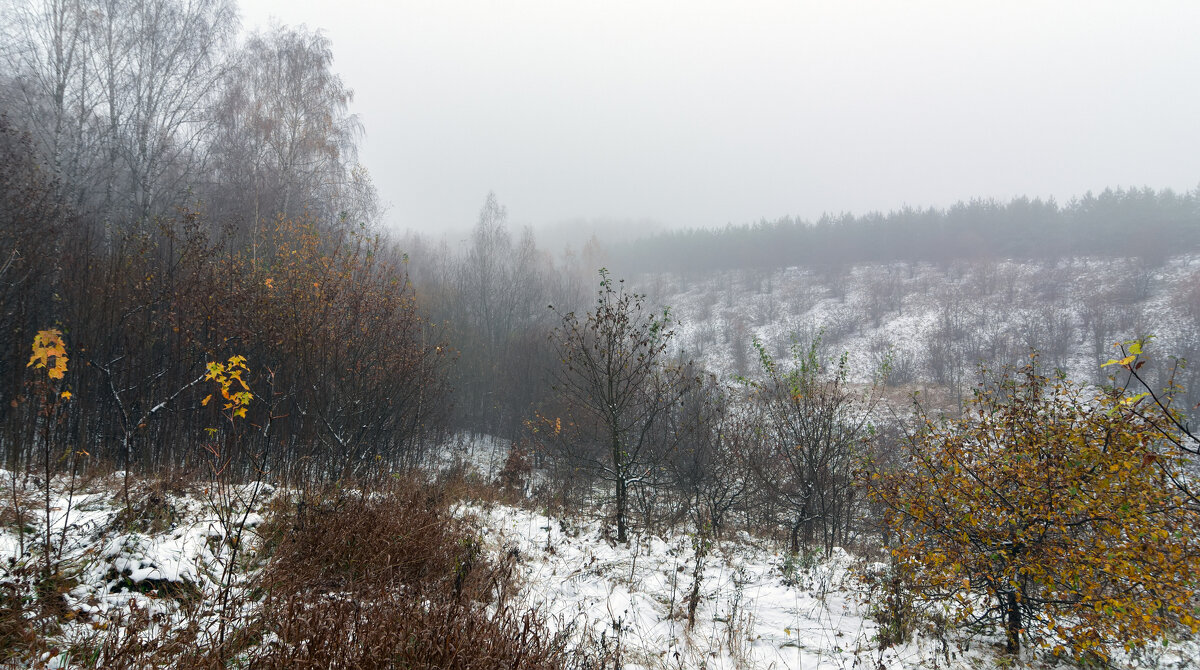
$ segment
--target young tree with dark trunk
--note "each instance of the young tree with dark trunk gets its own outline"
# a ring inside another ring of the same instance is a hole
[[[880,383],[869,385],[861,393],[850,385],[847,356],[830,361],[822,356],[819,336],[806,344],[794,343],[790,365],[778,365],[759,341],[754,341],[763,370],[763,379],[751,383],[752,398],[760,414],[764,440],[748,452],[749,466],[760,490],[769,497],[768,506],[781,506],[789,532],[789,550],[794,553],[819,541],[825,553],[849,541],[858,509],[860,489],[854,473],[860,465],[866,439],[871,431],[870,419],[880,391]]]
[[[582,319],[573,312],[564,314],[555,334],[556,352],[562,366],[557,370],[555,389],[562,395],[569,431],[562,431],[562,418],[544,419],[554,427],[539,434],[552,437],[559,452],[613,487],[618,542],[627,542],[630,490],[653,477],[663,449],[654,436],[672,407],[679,403],[689,383],[681,368],[668,363],[668,348],[674,332],[668,309],[656,314],[646,307],[643,295],[627,292],[622,281],[614,282],[603,269],[595,306]]]

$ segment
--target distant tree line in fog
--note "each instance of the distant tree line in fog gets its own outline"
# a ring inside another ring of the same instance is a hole
[[[1090,192],[1061,206],[1054,201],[1021,197],[1005,202],[992,199],[976,199],[956,204],[947,209],[907,207],[887,213],[826,215],[814,223],[793,217],[716,229],[691,229],[667,232],[645,239],[613,245],[611,251],[614,266],[627,273],[662,271],[694,272],[718,269],[766,269],[802,265],[819,266],[902,261],[944,263],[956,260],[1043,259],[1077,256],[1135,256],[1156,260],[1200,246],[1200,189],[1183,193],[1145,188],[1141,189],[1106,189],[1097,196]]]
[[[439,244],[419,234],[409,233],[397,241],[409,256],[408,270],[430,321],[439,324],[454,350],[454,364],[448,372],[454,394],[451,423],[460,430],[513,438],[520,436],[532,409],[554,394],[549,371],[558,363],[549,337],[558,320],[549,306],[569,310],[586,303],[595,281],[598,249],[593,243],[578,254],[558,259],[538,245],[529,227],[514,235],[509,226],[507,210],[492,192],[488,194],[467,242],[454,249],[444,242]]]

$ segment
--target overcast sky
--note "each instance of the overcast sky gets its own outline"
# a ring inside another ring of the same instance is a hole
[[[367,128],[361,156],[389,207],[390,225],[430,231],[471,226],[489,190],[494,190],[516,224],[548,225],[577,218],[652,220],[668,226],[712,226],[797,215],[814,219],[824,212],[886,210],[903,206],[945,206],[970,197],[1054,196],[1060,199],[1109,186],[1198,187],[1200,179],[1200,2],[1047,2],[687,1],[283,0],[241,0],[244,27],[266,26],[270,19],[324,29],[333,42],[336,69],[357,94],[353,107]]]

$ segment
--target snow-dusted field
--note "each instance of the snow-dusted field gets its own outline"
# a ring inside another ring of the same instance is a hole
[[[858,562],[844,551],[793,574],[794,581],[785,579],[783,556],[755,544],[749,537],[718,544],[705,559],[694,627],[687,629],[687,612],[696,559],[692,538],[683,533],[664,537],[640,536],[627,546],[608,543],[600,529],[509,507],[495,506],[485,509],[473,508],[485,535],[497,551],[518,551],[526,584],[525,603],[546,615],[558,626],[575,625],[620,647],[622,662],[629,668],[844,668],[867,662],[867,667],[919,666],[929,649],[913,646],[879,652],[872,640],[876,626],[863,616],[863,589],[853,569]]]
[[[141,481],[133,484],[136,520],[130,520],[121,493],[124,474],[118,473],[86,483],[71,494],[67,479],[57,477],[52,484],[50,500],[50,538],[57,571],[61,574],[63,617],[60,634],[50,645],[58,652],[43,654],[44,668],[84,667],[83,650],[124,635],[124,624],[134,618],[147,620],[152,635],[191,620],[202,628],[199,638],[217,634],[219,617],[235,622],[254,608],[241,597],[254,574],[259,543],[255,530],[264,520],[260,512],[275,490],[268,486],[237,486],[222,491],[231,497],[218,496],[216,490],[198,485],[177,491],[161,490],[148,495]],[[0,584],[14,586],[17,597],[31,597],[28,583],[17,576],[21,569],[41,570],[46,523],[46,505],[39,481],[0,470],[0,482],[5,490],[3,508],[11,513],[14,497],[19,499],[26,515],[24,533],[11,522],[0,529]],[[214,601],[225,590],[233,606],[221,614]]]
[[[687,628],[687,607],[695,566],[693,537],[682,531],[665,536],[641,535],[627,545],[613,544],[596,524],[582,524],[504,505],[466,505],[462,512],[476,516],[490,548],[500,555],[516,550],[526,584],[523,603],[548,616],[555,627],[573,627],[595,639],[602,635],[610,646],[619,643],[624,668],[766,668],[804,670],[844,668],[892,669],[923,668],[992,668],[1004,664],[1002,636],[960,634],[926,625],[909,643],[880,650],[877,624],[871,620],[872,595],[862,576],[879,567],[837,548],[829,558],[814,557],[807,565],[790,564],[782,553],[744,534],[716,544],[704,560],[699,601],[693,628]],[[1115,658],[1113,667],[1179,669],[1200,667],[1200,644],[1190,642],[1156,645],[1135,655]],[[1026,652],[1021,665],[1052,668],[1057,663]]]
[[[623,668],[988,668],[1003,662],[999,637],[982,634],[973,637],[924,625],[910,643],[880,650],[877,623],[871,618],[878,605],[864,577],[880,567],[837,548],[830,557],[787,558],[778,547],[739,531],[713,544],[697,570],[695,537],[682,528],[656,534],[636,532],[630,544],[615,544],[599,522],[550,516],[519,506],[461,500],[455,513],[474,519],[482,545],[496,557],[515,557],[519,575],[517,603],[540,613],[552,627],[619,654]],[[97,480],[68,497],[63,479],[53,482],[51,494],[51,539],[67,580],[61,629],[37,668],[89,667],[85,651],[103,640],[126,634],[123,626],[140,616],[150,634],[197,621],[200,642],[215,634],[221,616],[233,625],[254,613],[253,578],[261,566],[259,528],[273,498],[290,495],[286,490],[239,488],[229,491],[242,501],[229,505],[202,484],[155,490],[148,516],[133,524],[125,517],[119,475]],[[15,574],[20,565],[39,566],[45,502],[37,480],[0,472],[10,507],[14,484],[29,513],[22,552],[19,528],[9,522],[0,529],[0,581],[24,589]],[[1116,667],[1178,669],[1200,667],[1200,644],[1179,641],[1116,660]],[[457,441],[458,460],[486,479],[489,467],[507,451],[502,441],[463,438]],[[694,626],[688,629],[688,602],[696,574],[700,577]],[[1022,663],[1041,668],[1055,665],[1028,653]],[[223,589],[235,606],[222,613],[217,603]],[[239,541],[234,539],[243,518],[246,527]]]

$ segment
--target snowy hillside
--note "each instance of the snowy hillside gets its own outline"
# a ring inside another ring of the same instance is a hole
[[[777,359],[785,357],[794,338],[805,339],[821,332],[829,353],[849,352],[852,372],[861,381],[867,380],[890,350],[893,369],[891,383],[898,385],[950,384],[972,379],[977,363],[999,364],[1022,360],[1032,348],[1041,352],[1043,361],[1065,370],[1070,378],[1086,383],[1103,379],[1099,364],[1111,357],[1113,341],[1154,333],[1158,352],[1186,356],[1200,353],[1200,334],[1195,323],[1200,275],[1200,256],[1180,256],[1155,266],[1136,259],[1076,258],[1053,263],[961,262],[941,267],[928,264],[859,265],[845,270],[819,271],[798,266],[776,271],[724,271],[705,276],[642,275],[633,284],[655,303],[669,306],[680,323],[679,348],[724,375],[755,373],[757,364],[750,340],[757,337]]]

